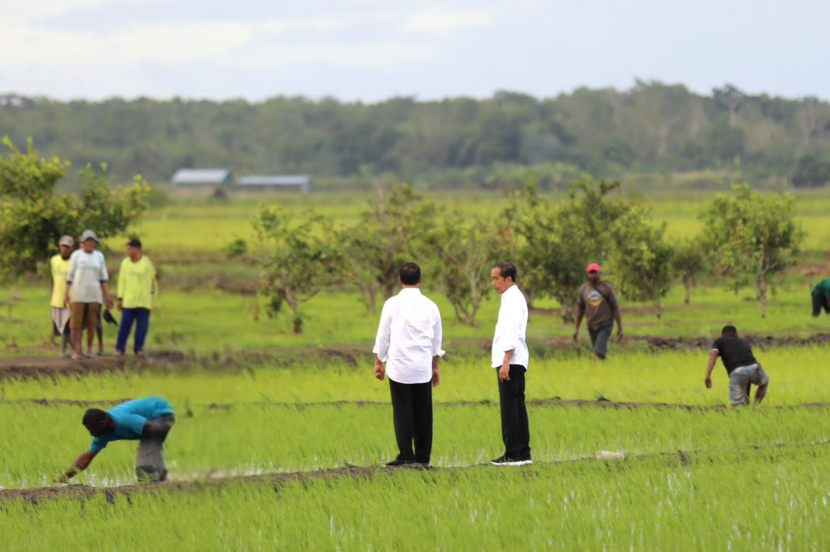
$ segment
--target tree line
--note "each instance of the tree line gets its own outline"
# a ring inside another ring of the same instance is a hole
[[[369,312],[376,313],[378,302],[396,293],[398,268],[412,259],[424,268],[429,288],[446,295],[459,321],[472,326],[490,288],[490,269],[497,261],[510,260],[519,267],[519,283],[531,306],[536,299],[552,297],[560,304],[563,320],[572,322],[579,288],[585,281],[585,266],[597,261],[625,299],[650,302],[661,317],[664,298],[677,281],[685,285],[687,305],[694,286],[704,275],[735,291],[752,286],[761,305],[761,316],[766,317],[768,295],[783,270],[795,263],[804,234],[795,221],[795,205],[792,196],[754,193],[747,185],[737,186],[731,194],[718,194],[700,215],[706,225],[701,233],[676,242],[665,237],[665,224],[653,224],[645,207],[619,194],[620,182],[574,181],[566,201],[555,202],[540,193],[533,179],[522,193],[514,194],[507,208],[492,212],[465,212],[435,204],[404,184],[382,193],[377,201],[369,203],[356,224],[336,229],[326,217],[310,212],[298,222],[291,213],[278,207],[262,207],[253,223],[259,238],[259,248],[251,251],[254,262],[262,267],[262,290],[268,301],[269,315],[278,315],[285,305],[291,313],[295,333],[302,333],[303,317],[302,305],[328,286],[344,283],[359,290]],[[246,250],[246,244],[228,251],[234,256]]]
[[[516,92],[498,92],[490,99],[454,98],[427,102],[404,96],[373,104],[339,102],[331,97],[315,101],[300,97],[275,97],[262,102],[189,100],[177,98],[167,101],[147,99],[63,102],[12,95],[0,96],[0,133],[21,144],[31,135],[37,147],[50,154],[59,152],[77,167],[106,162],[115,176],[143,175],[154,182],[167,182],[177,168],[225,166],[238,174],[308,173],[319,179],[342,178],[345,186],[361,186],[361,175],[391,175],[398,180],[416,180],[441,187],[504,186],[521,189],[521,175],[511,173],[516,167],[538,167],[541,188],[549,181],[566,183],[581,173],[613,178],[632,173],[724,169],[738,170],[751,180],[787,177],[795,186],[818,186],[830,181],[830,104],[815,98],[790,99],[746,93],[729,84],[702,96],[681,85],[638,81],[628,90],[582,88],[544,100]]]

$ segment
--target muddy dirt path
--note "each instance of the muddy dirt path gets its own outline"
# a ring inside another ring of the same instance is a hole
[[[225,370],[245,366],[260,365],[280,367],[289,366],[312,359],[327,362],[357,366],[371,362],[371,345],[340,345],[325,347],[295,347],[256,351],[240,351],[227,356],[216,353],[193,358],[179,351],[158,351],[141,360],[133,357],[94,357],[76,361],[66,358],[50,356],[33,356],[0,358],[0,378],[57,376],[62,375],[84,375],[93,373],[131,369],[162,370],[179,365],[194,364],[211,369]],[[675,338],[660,336],[630,336],[625,338],[624,344],[654,352],[677,350],[694,351],[705,351],[711,348],[712,338]],[[830,346],[830,333],[821,333],[806,338],[790,336],[780,337],[749,334],[744,336],[752,345],[760,350],[782,347],[798,347],[819,345]],[[589,354],[588,350],[575,345],[570,338],[558,337],[530,343],[535,352]],[[452,355],[454,351],[462,351],[460,355],[490,352],[491,341],[487,339],[459,339],[448,341],[447,348]]]
[[[346,477],[363,478],[378,476],[393,476],[401,471],[448,472],[491,468],[487,463],[467,466],[422,468],[418,467],[392,469],[381,466],[362,467],[349,465],[339,468],[313,471],[227,477],[221,476],[209,476],[197,480],[110,487],[93,487],[81,485],[74,485],[21,489],[10,489],[0,490],[0,503],[6,500],[24,500],[35,505],[51,499],[67,497],[85,499],[103,494],[111,504],[119,496],[128,497],[137,492],[191,492],[213,487],[219,488],[225,485],[241,483],[269,485],[276,491],[287,482]],[[608,463],[645,461],[665,458],[667,467],[688,466],[714,461],[719,455],[746,452],[794,450],[813,450],[816,456],[830,441],[790,445],[782,443],[766,446],[752,446],[703,451],[699,450],[649,453],[625,456],[623,460],[607,460],[599,458],[599,450],[596,456],[580,456],[563,460],[542,462],[536,461],[534,465],[548,466],[567,465],[577,463]],[[778,455],[769,455],[767,460],[774,463]]]
[[[726,410],[731,408],[727,405],[692,405],[668,403],[630,402],[616,402],[608,400],[563,400],[558,397],[528,400],[527,405],[535,407],[556,407],[575,408],[586,407],[605,408],[621,410],[630,409],[679,410],[691,411],[712,410]],[[239,406],[249,406],[302,409],[312,407],[337,407],[346,406],[391,408],[390,402],[370,401],[332,401],[328,402],[310,402],[306,403],[284,402],[218,403],[207,403],[206,408],[214,410],[231,410]],[[25,399],[9,401],[0,401],[0,404],[28,404],[44,406],[74,406],[87,408],[101,406],[113,406],[133,399],[129,398],[94,401],[87,401],[63,399]],[[824,402],[785,405],[761,406],[763,410],[813,409],[830,408],[830,403]],[[434,406],[445,407],[498,406],[497,401],[475,401],[435,402]]]

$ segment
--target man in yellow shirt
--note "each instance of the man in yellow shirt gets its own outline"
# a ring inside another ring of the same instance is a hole
[[[150,313],[152,309],[157,288],[155,268],[149,258],[142,254],[142,245],[140,239],[134,238],[127,243],[127,257],[122,262],[119,273],[117,291],[118,303],[117,307],[122,313],[116,348],[116,355],[121,356],[125,355],[126,345],[135,321],[136,327],[134,346],[134,351],[137,356],[144,356],[144,344],[149,328]]]
[[[70,340],[70,310],[65,300],[67,275],[70,263],[70,258],[75,246],[75,241],[71,236],[65,235],[59,240],[60,253],[52,257],[50,261],[51,274],[53,282],[51,300],[51,316],[53,323],[53,345],[55,337],[63,336],[60,356],[65,356]]]

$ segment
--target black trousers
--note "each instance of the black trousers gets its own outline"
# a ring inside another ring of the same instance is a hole
[[[531,458],[529,445],[530,439],[528,416],[525,401],[525,367],[511,364],[509,372],[510,381],[499,381],[499,387],[501,414],[502,435],[505,447],[505,456],[512,460],[527,460]]]
[[[393,410],[394,424],[397,443],[399,450],[398,460],[412,461],[429,465],[432,447],[433,431],[432,381],[420,384],[405,384],[396,382],[389,378]]]
[[[830,314],[830,306],[828,306],[828,298],[824,296],[820,295],[813,294],[812,297],[813,309],[812,316],[817,318],[820,314],[822,309],[828,314]]]

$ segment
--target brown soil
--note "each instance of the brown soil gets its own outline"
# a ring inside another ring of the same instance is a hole
[[[167,365],[181,363],[187,360],[186,354],[174,351],[159,351],[151,354],[143,360],[132,356],[120,357],[111,356],[86,358],[76,361],[67,357],[45,356],[10,357],[0,359],[0,379],[15,377],[34,377],[68,375],[83,375],[92,373],[124,370],[129,367],[137,367],[155,365]]]
[[[592,400],[563,400],[558,397],[526,401],[528,405],[536,407],[592,407],[616,409],[643,409],[696,411],[703,410],[725,410],[729,407],[725,404],[711,406],[664,403],[632,402],[616,402],[604,399]],[[236,406],[245,405],[302,409],[310,407],[330,406],[389,407],[390,402],[370,401],[336,401],[299,403],[273,401],[269,402],[235,403],[209,403],[206,408],[216,410],[233,410]],[[116,405],[133,399],[122,398],[93,401],[62,399],[25,399],[9,401],[0,401],[0,404],[30,404],[44,406],[67,406],[90,407],[102,405]],[[436,402],[435,406],[446,407],[495,406],[493,401],[476,401]],[[765,409],[779,409],[830,408],[830,403],[804,403],[795,405],[764,406]]]
[[[190,361],[198,361],[201,367],[221,369],[259,364],[283,367],[319,360],[358,367],[371,361],[371,344],[351,344],[325,347],[307,346],[282,348],[272,350],[235,352],[229,355],[217,352],[205,357],[195,359],[177,351],[158,351],[141,360],[134,357],[102,357],[86,358],[79,361],[53,356],[33,356],[0,358],[0,379],[12,377],[35,377],[65,375],[83,375],[91,373],[123,370],[127,368],[161,369]],[[710,349],[712,338],[676,338],[657,336],[626,336],[624,343],[636,346],[644,344],[648,351],[683,350],[694,351]],[[830,334],[822,333],[806,338],[790,336],[778,337],[749,334],[744,336],[753,346],[759,349],[821,345],[830,345]],[[553,337],[531,343],[532,348],[553,352],[585,351],[568,337]],[[490,351],[491,340],[482,338],[451,340],[446,347],[451,351],[459,351],[460,356],[475,351]]]

